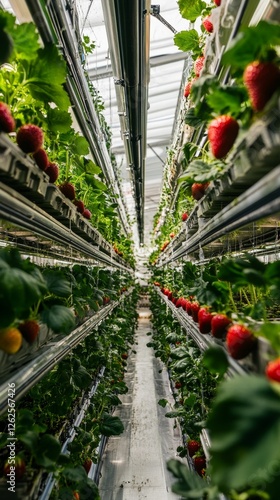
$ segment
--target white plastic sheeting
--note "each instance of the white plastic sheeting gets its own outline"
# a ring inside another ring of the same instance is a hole
[[[102,466],[102,476],[99,487],[102,500],[178,500],[178,496],[171,492],[171,485],[174,480],[167,470],[166,463],[168,459],[176,457],[176,448],[183,443],[178,427],[174,427],[174,419],[169,419],[164,416],[169,407],[163,408],[158,405],[158,400],[164,398],[174,403],[169,384],[167,373],[161,362],[154,355],[153,350],[146,345],[152,337],[146,335],[152,327],[148,318],[149,311],[141,308],[134,348],[137,352],[129,356],[125,381],[129,389],[126,395],[120,396],[123,404],[117,408],[115,414],[119,416],[124,423],[125,431],[121,436],[109,438]]]

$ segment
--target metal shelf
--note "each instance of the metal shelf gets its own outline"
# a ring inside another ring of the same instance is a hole
[[[64,225],[14,189],[0,182],[0,218],[31,231],[48,239],[51,239],[67,247],[71,246],[80,252],[101,262],[127,271],[132,272],[132,270],[125,261],[117,256],[111,246],[101,237],[100,246],[93,235],[94,240],[90,241],[90,232],[87,240],[74,233],[71,226],[71,220],[69,220],[69,227]],[[96,233],[93,227],[93,234],[97,234]],[[109,247],[111,251],[110,255]]]
[[[100,371],[89,392],[87,396],[85,397],[79,413],[76,418],[71,427],[68,433],[68,436],[62,446],[61,451],[62,454],[66,454],[68,446],[74,439],[76,434],[76,430],[81,424],[92,399],[105,372],[105,366]],[[45,482],[45,486],[42,492],[39,496],[39,500],[48,500],[51,494],[53,487],[55,486],[56,480],[54,477],[53,473],[50,473],[47,478]],[[103,440],[101,437],[99,448],[103,450],[104,448],[103,444]],[[96,467],[97,469],[97,464],[94,464],[94,471]],[[94,475],[92,470],[91,471],[91,476]],[[100,458],[101,458],[101,453],[99,454]]]
[[[124,298],[132,293],[132,287],[117,301],[115,301],[104,307],[81,325],[66,336],[59,338],[43,347],[40,350],[38,355],[15,372],[8,375],[6,379],[0,384],[0,414],[4,414],[8,407],[7,388],[7,384],[15,383],[16,393],[15,400],[17,401],[27,392],[47,373],[73,349],[91,333],[92,329],[100,325],[124,299]]]
[[[176,308],[174,304],[155,286],[154,288],[157,292],[160,297],[168,306],[171,310],[174,316],[185,330],[189,336],[191,336],[194,341],[200,349],[203,352],[212,346],[217,344],[212,336],[208,334],[201,334],[199,330],[198,326],[185,312],[180,309]],[[225,348],[219,342],[219,344],[224,350],[227,356],[229,367],[227,373],[228,376],[232,377],[238,374],[247,374],[248,372],[245,366],[242,366],[228,354]]]
[[[280,211],[280,167],[278,166],[238,197],[231,202],[212,218],[206,222],[202,220],[205,224],[193,235],[189,239],[182,243],[180,247],[165,259],[161,260],[158,265],[159,267],[193,252],[206,245],[227,234],[252,222],[276,213]]]

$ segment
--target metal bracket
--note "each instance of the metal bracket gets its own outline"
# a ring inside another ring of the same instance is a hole
[[[164,19],[160,14],[160,5],[156,4],[158,5],[151,5],[150,12],[151,15],[155,17],[163,24],[175,34],[177,33],[177,30]]]

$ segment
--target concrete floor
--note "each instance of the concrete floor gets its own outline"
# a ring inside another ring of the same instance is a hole
[[[171,485],[175,480],[166,469],[166,461],[170,458],[176,457],[176,449],[182,442],[179,430],[174,427],[174,420],[163,416],[169,409],[160,407],[157,403],[160,398],[168,399],[172,404],[173,400],[169,387],[167,373],[160,361],[154,357],[153,350],[146,345],[152,338],[146,334],[151,330],[149,309],[140,308],[139,313],[139,324],[133,349],[137,352],[131,354],[128,359],[126,382],[129,389],[128,393],[120,398],[123,404],[118,407],[115,414],[120,417],[125,427],[124,433],[119,437],[110,437],[103,458],[103,463],[101,471],[102,476],[99,485],[101,500],[176,500],[180,498],[171,492]]]

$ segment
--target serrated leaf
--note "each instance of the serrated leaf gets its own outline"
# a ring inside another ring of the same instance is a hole
[[[218,88],[220,88],[219,85],[220,85],[216,76],[210,75],[204,75],[206,76],[201,76],[196,80],[193,82],[191,90],[191,99],[195,106],[199,106],[201,102],[203,97],[207,95],[210,91],[210,90],[214,91]]]
[[[225,492],[234,489],[240,489],[245,487],[258,477],[265,483],[273,481],[274,477],[270,474],[275,463],[280,464],[280,447],[274,444],[279,442],[280,426],[280,397],[273,389],[270,384],[263,376],[251,375],[247,376],[237,376],[225,382],[220,386],[207,422],[211,440],[211,477],[221,490]],[[270,497],[276,499],[278,495]]]
[[[84,366],[81,365],[76,369],[73,372],[71,376],[71,381],[73,381],[76,387],[77,387],[81,389],[85,389],[90,385],[92,378]]]
[[[64,90],[62,86],[45,82],[39,80],[35,81],[27,83],[28,87],[31,94],[34,99],[39,100],[46,103],[55,103],[61,110],[65,110],[69,108],[70,104],[69,98],[67,94]]]
[[[280,43],[280,28],[279,23],[274,23],[262,20],[255,26],[251,26],[246,28],[235,37],[229,47],[224,54],[222,58],[222,64],[229,65],[233,68],[244,70],[249,63],[260,58],[269,48],[278,46]]]
[[[184,18],[192,22],[194,22],[200,15],[201,17],[202,12],[206,7],[206,3],[202,0],[178,0],[179,9],[182,16]]]
[[[190,51],[194,51],[195,52],[200,51],[199,44],[199,36],[196,30],[195,29],[191,29],[187,31],[182,31],[178,33],[175,34],[174,38],[174,42],[177,47],[181,50],[186,52]]]
[[[70,296],[72,291],[71,288],[70,283],[65,278],[65,276],[63,272],[57,270],[47,269],[45,270],[44,271],[44,276],[49,292],[60,297],[68,297]]]
[[[86,472],[83,466],[78,466],[76,467],[68,467],[63,470],[62,474],[67,480],[75,482],[85,481],[87,476],[86,473]],[[73,491],[72,493],[72,498],[73,496]]]
[[[206,97],[207,104],[210,106],[217,115],[228,114],[237,118],[240,113],[242,103],[248,98],[245,88],[237,87],[228,87],[226,88],[219,88],[209,93]]]
[[[75,325],[76,320],[73,312],[68,308],[64,306],[60,305],[53,305],[50,309],[46,309],[42,312],[41,317],[42,322],[44,323],[56,333],[67,333],[73,329]]]
[[[84,165],[85,171],[87,174],[96,175],[100,174],[102,171],[100,167],[95,164],[92,160],[85,159]]]
[[[184,117],[185,123],[191,127],[195,128],[195,129],[200,127],[205,124],[205,121],[200,118],[201,117],[196,116],[194,107],[187,110]]]
[[[38,33],[34,24],[30,22],[30,23],[15,24],[15,28],[11,34],[14,44],[14,48],[17,58],[20,59],[22,58],[30,60],[34,59],[39,48],[40,48],[39,41],[39,37]]]
[[[49,130],[56,133],[58,132],[65,133],[68,131],[72,124],[72,119],[70,114],[66,111],[61,111],[60,109],[56,108],[51,108],[48,110],[47,117],[47,126]]]
[[[102,416],[102,420],[100,424],[100,432],[105,436],[120,435],[124,431],[124,427],[119,417],[113,416],[106,413]]]
[[[213,500],[218,497],[218,493],[216,490],[216,496],[214,496],[214,489],[209,496],[210,491],[210,487],[205,480],[204,480],[197,474],[193,471],[189,470],[186,465],[176,459],[172,459],[167,462],[167,468],[175,477],[178,481],[172,485],[172,491],[178,495],[182,498],[191,499],[195,499],[199,500],[205,497]]]

